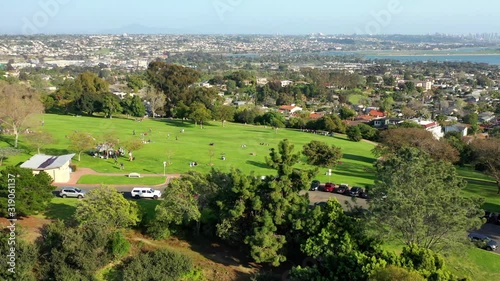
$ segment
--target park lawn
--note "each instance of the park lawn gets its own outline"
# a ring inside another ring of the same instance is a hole
[[[115,185],[131,185],[135,184],[140,185],[157,185],[164,184],[166,180],[165,177],[148,177],[134,178],[130,178],[126,176],[113,176],[91,175],[84,175],[76,182],[79,184],[92,184]]]
[[[485,202],[482,207],[486,210],[500,213],[500,195],[497,194],[498,190],[494,180],[489,176],[483,173],[476,171],[471,167],[465,166],[467,167],[457,167],[458,174],[468,181],[467,186],[463,192],[464,195],[470,197],[480,197],[484,198]]]
[[[500,255],[471,246],[469,247],[464,245],[464,250],[456,251],[450,253],[442,254],[446,266],[451,272],[459,277],[468,277],[472,280],[477,281],[483,281],[500,280],[500,272],[497,267],[500,263]],[[393,241],[389,241],[383,244],[383,249],[400,255],[404,246],[401,242]]]
[[[227,172],[234,168],[248,174],[253,171],[257,175],[272,175],[276,172],[267,166],[265,159],[270,154],[270,148],[276,148],[281,139],[289,139],[295,146],[296,152],[300,152],[303,146],[313,140],[323,141],[341,148],[344,155],[340,165],[335,168],[331,177],[326,175],[328,168],[320,168],[317,178],[323,182],[347,183],[351,185],[366,185],[373,184],[375,176],[373,165],[375,159],[371,152],[374,145],[366,142],[351,142],[344,136],[329,137],[285,129],[274,130],[268,127],[228,123],[223,128],[221,122],[211,122],[201,129],[190,122],[182,122],[178,120],[158,119],[147,119],[142,122],[118,118],[108,119],[96,117],[77,117],[66,115],[56,115],[46,114],[44,117],[45,125],[42,129],[51,133],[57,142],[42,151],[47,154],[59,155],[73,152],[68,149],[69,141],[66,137],[75,131],[88,132],[98,140],[106,134],[116,134],[121,141],[141,137],[140,133],[147,133],[144,139],[152,141],[134,153],[135,161],[129,162],[125,157],[119,158],[119,162],[124,163],[125,170],[121,172],[112,159],[95,158],[83,153],[80,162],[77,155],[72,162],[79,167],[87,167],[102,173],[133,172],[155,174],[164,174],[163,161],[170,162],[166,169],[167,174],[182,174],[191,170],[206,173],[214,168]],[[30,154],[26,153],[6,160],[6,165],[16,165],[32,156],[34,152]],[[315,167],[305,164],[306,158],[302,155],[297,168],[310,169]],[[189,162],[197,162],[198,166],[190,168]],[[23,146],[23,136],[20,136],[20,145]],[[221,160],[221,155],[225,155],[226,160]],[[134,129],[137,135],[132,135]],[[182,134],[181,129],[186,130]]]
[[[47,219],[60,220],[67,221],[75,214],[77,203],[83,199],[70,198],[66,198],[54,197],[51,201],[46,211],[42,214],[35,216],[35,217]]]

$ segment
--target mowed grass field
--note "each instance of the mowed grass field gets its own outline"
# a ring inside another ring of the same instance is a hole
[[[64,115],[44,115],[45,125],[42,129],[52,134],[57,142],[42,150],[46,153],[58,155],[73,152],[68,149],[70,142],[66,137],[75,131],[88,132],[98,140],[103,138],[106,134],[114,134],[123,142],[133,138],[141,139],[141,133],[146,134],[143,139],[152,141],[133,154],[136,160],[131,162],[122,157],[118,160],[124,163],[125,170],[120,170],[111,158],[107,160],[93,157],[84,153],[80,163],[75,156],[73,163],[81,167],[87,167],[102,173],[127,173],[134,172],[146,174],[163,174],[163,161],[171,162],[166,169],[167,174],[185,173],[191,170],[207,173],[213,168],[228,171],[235,167],[245,173],[254,172],[258,175],[271,175],[276,173],[266,165],[265,157],[269,155],[271,148],[276,148],[281,139],[289,139],[294,145],[297,152],[302,151],[302,146],[314,139],[340,147],[345,155],[340,164],[335,168],[331,177],[326,176],[327,168],[320,168],[318,179],[323,182],[330,181],[337,183],[343,182],[353,185],[362,185],[373,184],[375,174],[372,168],[375,159],[370,151],[375,145],[365,142],[354,143],[343,137],[329,137],[284,129],[274,130],[268,127],[228,123],[223,128],[221,122],[212,122],[201,128],[189,122],[162,119],[139,122],[120,118],[107,119],[95,117],[76,117]],[[35,151],[6,159],[5,164],[16,165],[28,159]],[[306,163],[306,159],[303,155],[297,167],[303,169],[314,168]],[[197,167],[190,167],[190,162],[198,162]],[[20,146],[24,145],[23,136],[20,136]],[[220,159],[223,154],[227,160]],[[135,129],[137,135],[132,135]]]
[[[135,172],[143,174],[164,174],[163,161],[170,162],[166,169],[166,174],[182,174],[191,170],[206,173],[213,168],[228,172],[234,168],[246,173],[255,172],[256,175],[271,175],[276,172],[267,166],[265,159],[269,154],[271,148],[276,148],[281,139],[289,139],[295,146],[296,152],[300,152],[303,146],[313,140],[318,140],[340,147],[344,155],[339,164],[334,168],[331,176],[327,176],[328,168],[320,168],[316,178],[323,182],[346,183],[352,186],[358,185],[363,186],[374,184],[376,173],[372,165],[376,160],[371,151],[375,145],[367,142],[351,142],[344,136],[329,137],[285,129],[274,130],[268,127],[230,123],[226,123],[224,128],[220,122],[211,122],[202,129],[188,121],[161,119],[147,119],[142,122],[138,122],[132,119],[119,118],[107,119],[100,117],[77,117],[66,115],[52,115],[48,114],[43,116],[46,125],[41,128],[54,136],[56,142],[42,150],[47,154],[59,155],[74,152],[69,150],[70,143],[66,136],[75,131],[88,132],[98,140],[110,134],[116,135],[122,143],[133,138],[141,139],[141,133],[145,133],[144,140],[151,141],[138,151],[134,152],[135,161],[130,162],[124,156],[118,160],[124,164],[125,170],[120,170],[119,165],[114,165],[114,160],[95,158],[83,153],[80,163],[75,156],[73,163],[80,167],[87,167],[101,173],[126,173]],[[470,182],[463,194],[469,196],[485,197],[485,209],[500,212],[500,196],[496,195],[497,188],[489,177],[471,169],[458,167],[458,173]],[[136,179],[131,183],[129,178],[122,177],[109,177],[83,176],[78,183],[84,184],[133,184],[139,181],[143,184],[159,184],[162,178],[150,178]],[[23,154],[6,159],[3,164],[18,165],[26,160],[36,152],[27,150]],[[315,168],[306,163],[306,158],[301,155],[301,162],[296,168],[307,169]],[[13,138],[9,136],[2,136],[3,140],[0,146],[8,146]],[[20,146],[27,148],[21,135]],[[198,162],[197,167],[190,167],[190,162]],[[220,158],[224,155],[226,160]],[[135,129],[136,135],[132,135]]]

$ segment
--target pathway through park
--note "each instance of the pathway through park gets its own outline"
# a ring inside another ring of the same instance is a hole
[[[55,183],[52,185],[59,187],[68,186],[83,187],[99,187],[101,184],[77,184],[80,178],[85,175],[108,176],[121,176],[125,177],[128,176],[128,173],[99,173],[89,168],[78,168],[76,172],[71,173],[71,178],[69,182],[65,183]],[[168,174],[165,176],[162,174],[141,174],[141,177],[165,177],[165,182],[161,184],[154,186],[159,187],[164,187],[169,184],[170,179],[175,178],[179,178],[182,174]],[[115,185],[111,184],[110,186],[117,187],[132,187],[137,186],[137,184],[121,185]]]

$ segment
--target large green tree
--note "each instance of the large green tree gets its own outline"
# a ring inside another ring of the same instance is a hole
[[[394,237],[409,245],[414,244],[424,248],[437,249],[452,245],[454,241],[459,241],[466,236],[466,231],[480,226],[481,222],[480,217],[483,212],[480,207],[481,200],[466,198],[461,194],[467,183],[457,174],[454,167],[448,162],[434,160],[426,153],[414,148],[403,148],[391,157],[381,160],[376,164],[377,170],[377,183],[371,191],[374,198],[369,206],[375,215],[377,225],[387,231],[388,237]]]
[[[213,114],[216,119],[222,122],[222,125],[224,128],[226,120],[227,121],[233,121],[234,119],[235,109],[233,106],[223,105],[215,108]]]
[[[486,168],[486,172],[495,179],[498,189],[497,194],[500,194],[500,138],[490,138],[485,140],[475,140],[471,145],[474,157],[477,163],[482,165]]]
[[[31,170],[18,167],[8,166],[0,173],[0,215],[7,217],[22,217],[36,214],[45,211],[53,197],[52,193],[56,188],[50,184],[54,181],[48,174],[44,172],[34,175]]]
[[[138,208],[137,204],[133,201],[127,200],[123,195],[113,188],[105,186],[101,186],[88,192],[83,200],[80,201],[77,206],[74,217],[79,224],[84,225],[89,225],[94,224],[109,230],[112,230],[136,225],[139,221]]]
[[[161,203],[155,208],[155,216],[148,226],[148,233],[158,239],[166,239],[175,230],[175,226],[183,224],[188,224],[193,221],[198,222],[201,216],[200,211],[198,208],[198,203],[196,199],[197,195],[192,180],[191,182],[192,176],[182,177],[179,179],[173,179],[166,188],[167,192],[163,193]]]
[[[308,163],[312,165],[317,165],[322,167],[326,167],[334,169],[339,161],[343,155],[340,148],[332,145],[331,148],[327,143],[314,140],[304,146],[302,152],[308,159]]]
[[[211,118],[212,115],[209,109],[202,103],[198,102],[193,102],[195,103],[191,104],[190,109],[189,118],[193,120],[195,123],[195,125],[200,124],[200,128],[203,128],[203,123]]]
[[[190,85],[191,85],[200,79],[200,73],[194,69],[172,64],[168,64],[163,62],[156,61],[150,63],[147,70],[147,78],[152,86],[161,91],[166,95],[166,113],[170,116],[172,116],[172,110],[180,99],[180,95],[186,91]]]

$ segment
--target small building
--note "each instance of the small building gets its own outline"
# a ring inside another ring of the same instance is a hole
[[[44,171],[51,176],[55,183],[64,183],[69,182],[71,174],[71,170],[70,166],[71,160],[75,155],[75,154],[56,156],[37,154],[32,157],[27,161],[23,163],[20,167],[22,168],[31,169],[35,175],[41,173],[39,172]]]
[[[439,140],[440,139],[444,137],[443,128],[437,122],[429,120],[415,119],[410,120],[420,125],[427,131],[431,132],[435,139]]]
[[[468,134],[468,126],[464,124],[455,124],[453,125],[445,126],[445,134],[451,132],[457,132],[463,137],[467,136]]]
[[[280,106],[278,111],[286,115],[290,115],[303,110],[302,109],[302,108],[297,106],[294,104],[290,105],[286,105]]]

